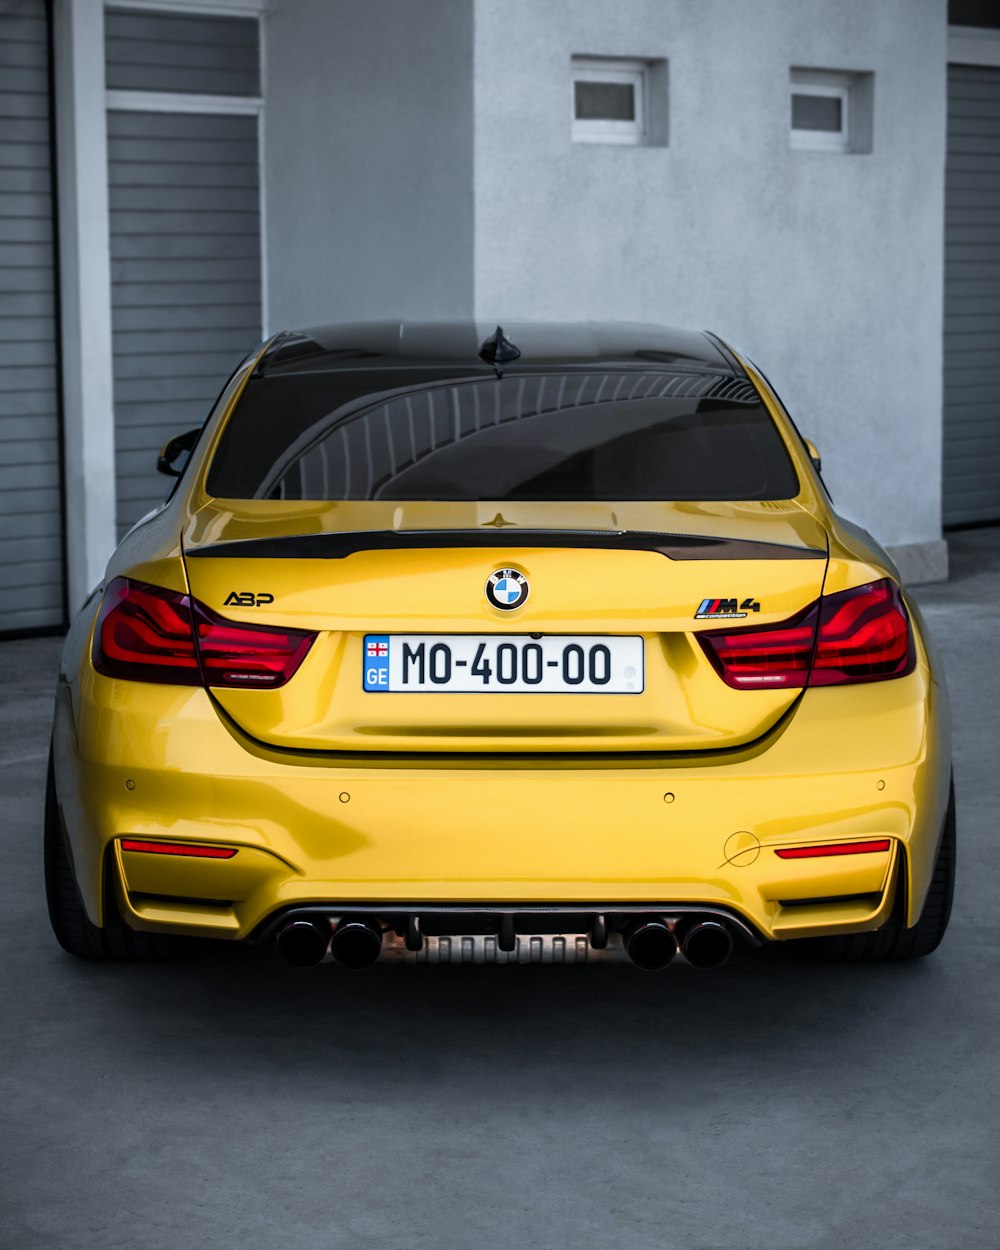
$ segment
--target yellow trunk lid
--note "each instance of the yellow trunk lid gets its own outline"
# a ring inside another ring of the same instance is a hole
[[[419,503],[348,502],[324,505],[268,500],[205,507],[192,518],[183,541],[192,596],[228,619],[317,631],[317,638],[293,680],[279,690],[213,689],[218,705],[247,735],[275,746],[318,751],[549,752],[692,751],[738,746],[764,734],[793,705],[798,690],[731,690],[718,676],[695,637],[700,630],[770,623],[788,618],[820,596],[826,565],[826,536],[816,520],[794,503],[681,504]],[[365,635],[455,635],[642,636],[646,677],[640,694],[365,692]],[[507,613],[490,604],[484,590],[491,573],[515,568],[529,581],[530,593],[522,608]],[[746,616],[696,619],[705,600],[746,604]]]

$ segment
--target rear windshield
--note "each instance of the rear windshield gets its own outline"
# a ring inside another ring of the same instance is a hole
[[[208,474],[209,493],[230,499],[503,501],[508,500],[592,501],[751,500],[791,498],[798,492],[798,481],[784,444],[755,390],[746,380],[720,373],[670,371],[550,372],[492,378],[460,376],[423,382],[418,371],[345,371],[285,373],[252,378],[226,428]]]

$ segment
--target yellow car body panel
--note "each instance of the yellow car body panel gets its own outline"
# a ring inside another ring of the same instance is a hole
[[[806,690],[791,722],[720,762],[711,752],[601,760],[498,758],[399,759],[304,752],[291,757],[250,740],[220,718],[205,690],[114,681],[89,670],[80,676],[76,715],[66,686],[57,703],[55,749],[64,782],[59,794],[88,913],[96,924],[103,919],[101,868],[105,851],[123,837],[206,842],[240,848],[231,862],[116,854],[126,904],[137,927],[150,920],[133,894],[227,900],[224,908],[159,908],[154,927],[246,938],[276,908],[304,902],[447,901],[715,902],[732,907],[767,938],[869,928],[882,904],[826,906],[821,917],[780,903],[807,898],[884,893],[897,852],[783,862],[773,853],[784,846],[888,837],[903,850],[910,920],[919,914],[932,869],[946,796],[949,752],[940,697],[921,658],[913,675],[860,688]],[[517,822],[506,820],[499,796],[517,805]],[[927,720],[912,714],[926,702]]]
[[[794,429],[764,380],[744,361],[785,443],[802,485],[796,498],[772,503],[306,502],[214,500],[206,490],[205,472],[256,357],[232,379],[172,500],[128,535],[108,565],[108,579],[123,576],[186,594],[234,621],[318,630],[318,638],[292,681],[275,690],[213,689],[124,680],[96,672],[90,657],[99,596],[82,609],[66,642],[53,737],[59,808],[83,902],[91,922],[103,925],[113,900],[134,929],[244,940],[260,932],[271,917],[297,905],[408,904],[700,904],[724,908],[765,941],[856,932],[877,928],[897,905],[914,925],[929,890],[948,798],[950,743],[946,694],[935,677],[918,611],[907,599],[917,660],[909,676],[857,685],[798,689],[733,690],[708,664],[696,638],[715,623],[692,619],[694,605],[712,593],[761,599],[754,625],[783,621],[823,595],[898,575],[883,551],[832,511]],[[367,634],[627,634],[645,639],[646,687],[640,695],[365,694],[360,684],[363,638]],[[341,561],[201,558],[198,551],[226,543],[294,535],[479,529],[499,519],[512,528],[689,533],[809,548],[824,558],[671,562],[647,551],[537,549],[508,537],[494,547],[361,552]],[[485,602],[484,574],[507,565],[526,571],[533,597],[514,620]],[[207,844],[236,850],[228,860],[128,852],[121,839]],[[783,848],[884,839],[887,851],[783,860]],[[252,608],[227,603],[233,591],[267,591],[273,601]]]

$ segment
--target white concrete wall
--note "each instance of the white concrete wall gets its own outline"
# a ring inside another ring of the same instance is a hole
[[[271,0],[264,22],[265,102],[264,145],[267,294],[266,322],[270,330],[342,320],[387,317],[463,317],[472,315],[473,265],[472,137],[473,9],[468,0],[364,0]]]
[[[477,317],[626,318],[712,328],[751,354],[771,378],[801,428],[821,445],[826,479],[838,505],[888,544],[936,543],[940,538],[943,229],[946,75],[946,0],[577,0],[475,0],[475,305]],[[573,53],[669,59],[669,146],[634,148],[570,143],[570,59]],[[793,66],[874,72],[874,149],[872,155],[831,155],[789,149],[788,69]]]

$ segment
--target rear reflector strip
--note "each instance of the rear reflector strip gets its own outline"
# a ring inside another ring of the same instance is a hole
[[[820,857],[889,851],[890,839],[878,839],[878,840],[777,849],[775,853],[782,859],[791,859]]]
[[[122,839],[121,843],[122,849],[126,851],[218,859],[231,859],[237,852],[236,848],[204,845]]]

